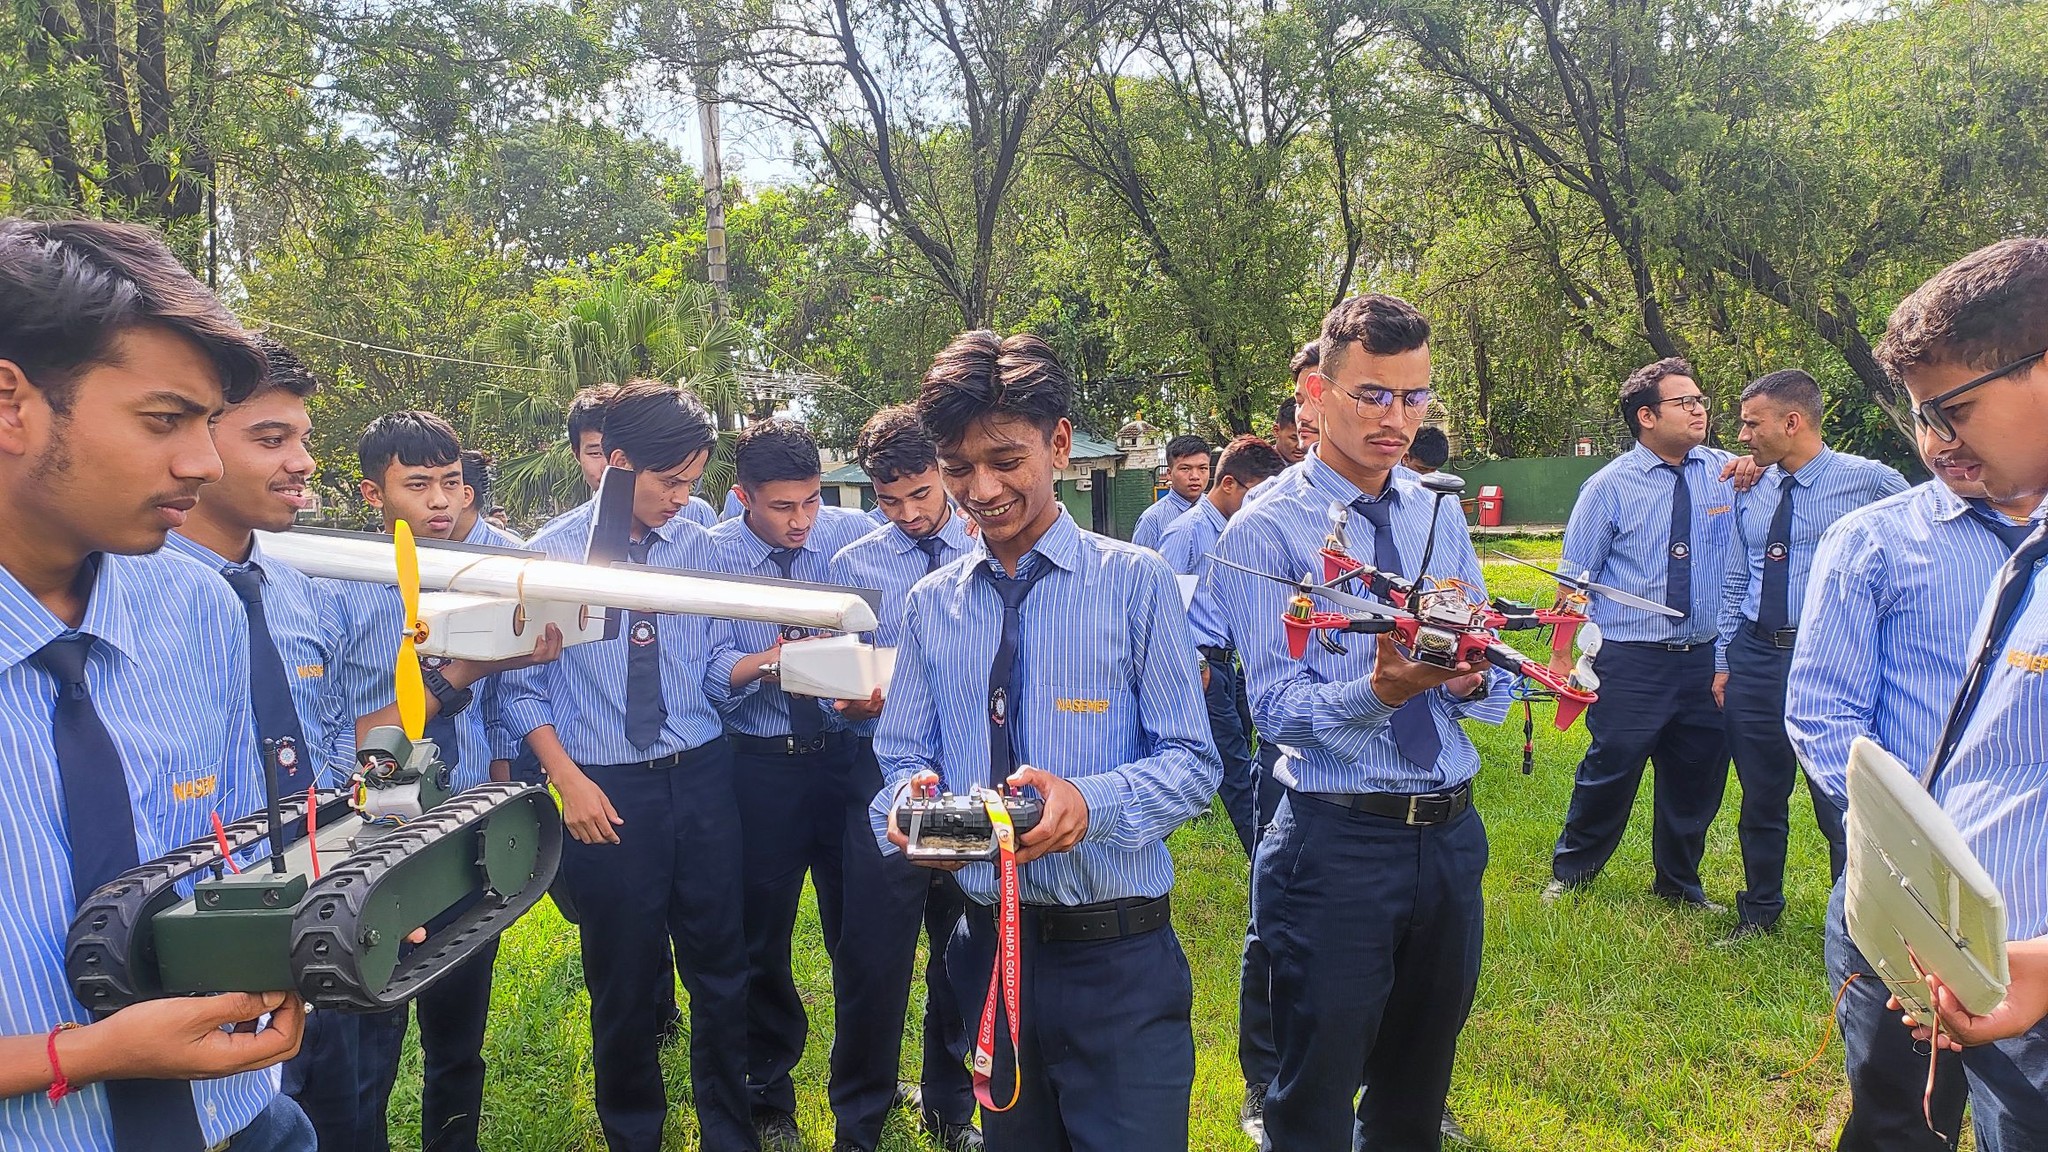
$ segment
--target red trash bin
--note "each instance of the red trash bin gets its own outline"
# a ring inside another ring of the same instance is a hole
[[[1485,485],[1480,490],[1478,501],[1478,523],[1482,526],[1499,526],[1502,522],[1504,499],[1501,487],[1496,485]]]

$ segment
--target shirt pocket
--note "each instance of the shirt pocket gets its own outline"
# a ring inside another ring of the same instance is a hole
[[[1046,681],[1043,687],[1026,690],[1026,702],[1031,711],[1024,723],[1025,740],[1021,751],[1025,762],[1066,777],[1096,774],[1134,759],[1139,737],[1135,698],[1128,683],[1109,677],[1085,677]]]

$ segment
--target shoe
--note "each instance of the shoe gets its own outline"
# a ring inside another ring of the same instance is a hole
[[[1264,1083],[1247,1085],[1239,1119],[1240,1128],[1256,1147],[1264,1148],[1264,1114],[1268,1085]]]
[[[949,1152],[983,1152],[985,1144],[981,1131],[972,1123],[958,1124],[941,1123],[934,1125],[928,1124],[926,1130],[941,1148]]]
[[[1457,1121],[1446,1104],[1440,1122],[1440,1136],[1445,1142],[1468,1146],[1472,1142]]]
[[[918,1082],[898,1081],[892,1107],[917,1113],[923,1113],[922,1090]]]
[[[755,1112],[756,1127],[762,1152],[803,1152],[803,1137],[793,1115],[783,1112],[760,1109]]]
[[[1746,920],[1740,920],[1729,930],[1719,943],[1725,946],[1738,946],[1747,941],[1775,933],[1775,924],[1768,925]]]
[[[1569,883],[1560,879],[1553,878],[1544,887],[1539,898],[1542,905],[1547,906],[1552,906],[1564,895],[1580,886],[1578,883]]]

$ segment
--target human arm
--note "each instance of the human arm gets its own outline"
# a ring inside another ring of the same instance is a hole
[[[279,992],[154,999],[132,1005],[94,1022],[56,1033],[57,1063],[72,1088],[117,1079],[209,1080],[269,1066],[296,1055],[303,1032],[305,1009],[297,995]],[[0,1100],[42,1091],[53,1085],[48,1034],[0,1037]],[[259,1022],[268,1013],[268,1019],[250,1030],[225,1031],[227,1025]]]
[[[1785,717],[1786,733],[1810,780],[1838,806],[1846,809],[1846,776],[1851,743],[1859,736],[1874,736],[1881,674],[1878,638],[1880,622],[1893,606],[1891,568],[1881,548],[1870,547],[1870,538],[1860,524],[1839,522],[1822,535],[1810,572],[1802,606],[1800,639],[1793,651],[1787,678]]]
[[[1941,1024],[1939,1035],[1929,1024],[1906,1014],[1902,1019],[1918,1040],[1937,1042],[1941,1047],[1956,1051],[1972,1046],[2022,1036],[2048,1016],[2048,936],[2008,943],[2007,956],[2010,979],[2004,998],[1986,1014],[1972,1014],[1936,976],[1928,975],[1929,992]],[[1896,1010],[1901,1006],[1894,997],[1889,1005]]]
[[[1722,599],[1716,622],[1714,691],[1717,706],[1722,704],[1729,668],[1726,651],[1745,618],[1743,607],[1751,581],[1751,559],[1747,537],[1748,521],[1743,497],[1737,497],[1732,536],[1725,554]]]
[[[901,851],[905,840],[894,828],[893,815],[911,778],[924,772],[939,775],[938,753],[943,739],[931,685],[930,650],[920,633],[916,592],[906,604],[897,665],[892,681],[890,702],[877,724],[872,747],[884,781],[870,805],[871,826],[884,855]]]

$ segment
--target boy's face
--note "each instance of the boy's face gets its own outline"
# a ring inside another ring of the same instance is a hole
[[[1427,345],[1393,355],[1376,355],[1354,342],[1343,346],[1334,357],[1326,353],[1322,366],[1323,386],[1321,393],[1322,449],[1325,461],[1340,455],[1368,475],[1388,472],[1404,458],[1424,415],[1397,399],[1383,413],[1368,416],[1357,399],[1362,391],[1378,389],[1410,392],[1429,388],[1431,376],[1431,356]]]
[[[209,425],[223,408],[221,383],[211,360],[195,342],[166,329],[146,325],[128,329],[114,339],[109,359],[76,374],[69,413],[53,410],[46,393],[11,362],[0,362],[0,481],[6,489],[10,515],[79,557],[94,551],[136,555],[160,549],[169,530],[183,525],[203,486],[219,479],[223,471]]]
[[[764,542],[775,548],[795,548],[804,545],[816,520],[822,503],[820,476],[801,480],[783,480],[762,482],[751,487],[741,486],[737,488],[748,526]]]
[[[931,467],[918,474],[899,476],[891,482],[876,481],[873,485],[877,504],[892,523],[913,539],[926,538],[943,527],[949,514],[946,502],[946,493],[938,467]]]
[[[1170,462],[1168,470],[1168,479],[1171,490],[1182,499],[1192,501],[1207,489],[1211,465],[1209,456],[1204,452],[1184,456]]]
[[[1284,462],[1291,465],[1300,461],[1306,453],[1306,447],[1301,438],[1297,424],[1286,423],[1275,425],[1274,445]]]
[[[1757,396],[1740,402],[1738,440],[1750,448],[1758,466],[1767,466],[1782,462],[1797,444],[1795,422],[1800,418],[1795,410],[1767,396]]]
[[[577,462],[589,489],[594,493],[599,489],[608,460],[602,448],[602,430],[584,431],[576,448]]]
[[[315,464],[309,449],[312,428],[304,399],[282,389],[270,388],[243,404],[232,406],[214,426],[214,442],[223,463],[222,479],[206,488],[202,495],[206,516],[216,523],[237,531],[282,531],[290,528],[298,511],[313,504],[305,488]]]
[[[1979,482],[1990,499],[2006,502],[2039,496],[2048,489],[2048,370],[2038,361],[2028,369],[1990,381],[1962,395],[1945,410],[1957,437],[1947,442],[1923,430],[1918,435],[1923,454],[1944,461],[1939,467],[1945,481]],[[1983,370],[1964,365],[1941,362],[1919,365],[1904,372],[1906,388],[1916,406],[1982,374]]]
[[[666,525],[689,501],[708,463],[709,451],[699,451],[666,471],[635,471],[633,512],[639,532],[655,531]],[[633,465],[623,451],[614,451],[609,464],[615,467],[632,469]]]
[[[385,531],[391,530],[398,519],[406,520],[416,536],[440,539],[452,539],[457,513],[464,507],[466,490],[459,458],[444,465],[409,465],[393,459],[378,482],[363,480],[362,493],[368,503],[382,512]]]
[[[959,443],[939,446],[940,467],[953,500],[973,519],[990,545],[1001,546],[1032,533],[1042,533],[1057,515],[1058,503],[1054,488],[1054,474],[1068,464],[1072,434],[1071,424],[1062,418],[1049,435],[1022,418],[990,416],[971,423]]]

